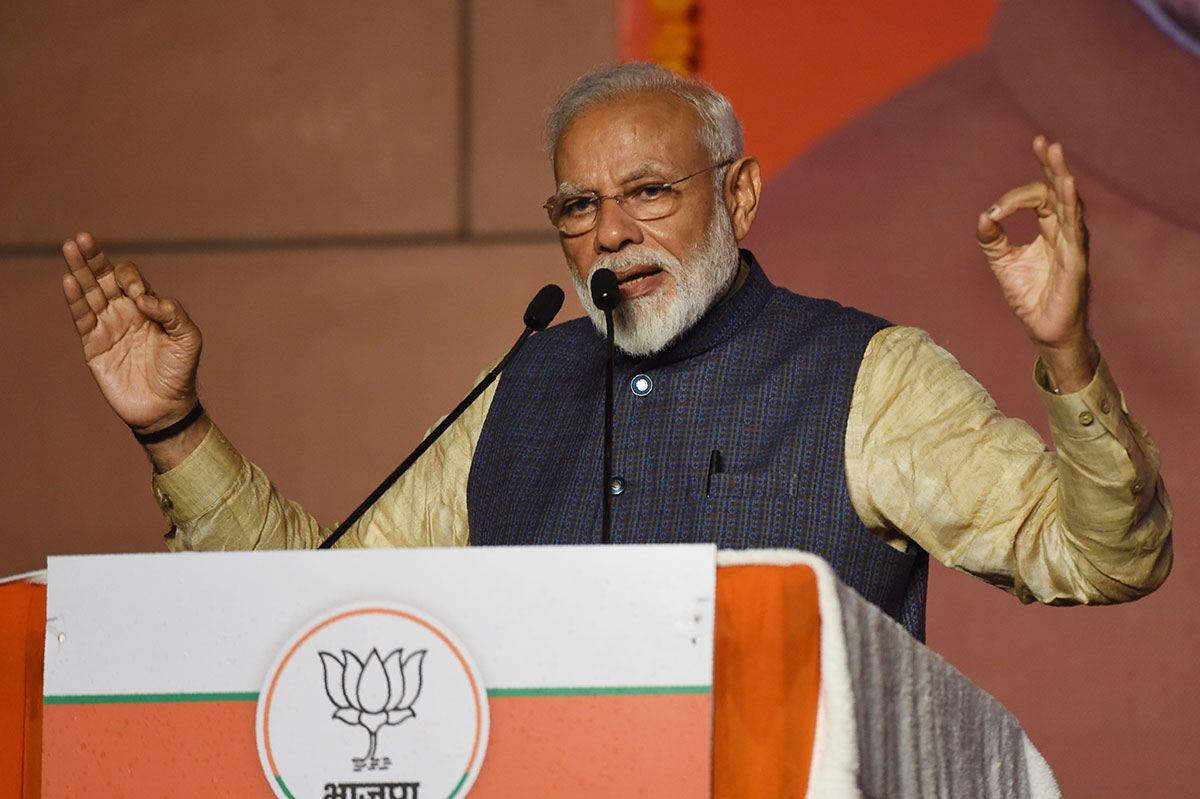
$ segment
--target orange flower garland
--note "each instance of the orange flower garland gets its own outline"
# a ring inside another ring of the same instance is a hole
[[[700,46],[697,21],[699,10],[699,0],[651,0],[653,15],[653,33],[651,45],[651,57],[653,61],[686,76],[694,73],[698,67]]]

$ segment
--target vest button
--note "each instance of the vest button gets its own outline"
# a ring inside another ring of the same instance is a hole
[[[631,390],[633,394],[640,397],[648,395],[653,390],[653,382],[649,376],[642,374],[638,374],[633,377],[631,381]]]
[[[1094,421],[1094,417],[1092,413],[1088,411],[1084,411],[1079,414],[1078,419],[1081,425],[1086,426],[1090,426]]]
[[[626,484],[622,477],[618,476],[611,478],[609,490],[612,495],[621,495],[626,489]]]

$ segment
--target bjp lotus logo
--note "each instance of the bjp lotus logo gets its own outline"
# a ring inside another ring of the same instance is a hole
[[[422,688],[422,663],[427,650],[422,649],[403,657],[403,649],[396,649],[383,659],[374,647],[363,661],[352,652],[342,649],[342,659],[325,651],[319,652],[324,669],[325,690],[330,700],[337,709],[332,716],[345,723],[364,727],[369,735],[369,749],[364,759],[369,760],[375,757],[378,733],[383,726],[400,724],[417,715],[412,707]]]

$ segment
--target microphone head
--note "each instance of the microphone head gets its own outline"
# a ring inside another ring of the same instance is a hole
[[[620,303],[620,295],[617,277],[612,271],[606,268],[599,268],[593,274],[590,286],[592,301],[598,309],[610,311],[615,309]]]
[[[549,325],[560,309],[564,300],[564,291],[555,284],[548,284],[537,293],[526,309],[524,316],[524,322],[526,327],[534,331],[542,331]]]

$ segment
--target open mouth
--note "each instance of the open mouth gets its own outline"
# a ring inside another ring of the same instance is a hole
[[[661,268],[652,266],[647,266],[643,267],[636,267],[622,275],[618,275],[618,282],[622,287],[635,285],[648,278],[661,274],[663,270]]]
[[[650,265],[640,265],[618,275],[618,281],[620,293],[622,300],[631,300],[649,294],[658,288],[667,274],[661,267]]]

